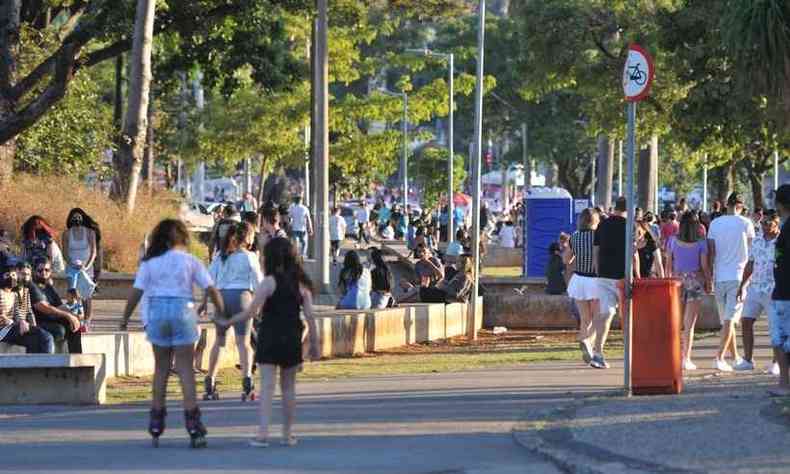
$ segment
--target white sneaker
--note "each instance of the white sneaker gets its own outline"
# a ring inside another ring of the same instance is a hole
[[[772,362],[774,363],[769,364],[767,368],[767,372],[772,375],[777,376],[779,376],[780,372],[779,364],[776,362]]]
[[[724,360],[716,358],[714,361],[713,368],[721,372],[732,372],[733,370],[732,366]]]
[[[690,371],[692,371],[697,370],[697,366],[689,359],[686,359],[683,363],[683,370]]]
[[[747,360],[743,359],[739,359],[734,367],[735,372],[736,371],[749,371],[754,370],[754,364],[751,362]]]

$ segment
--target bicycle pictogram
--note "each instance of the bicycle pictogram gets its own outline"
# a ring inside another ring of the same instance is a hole
[[[638,63],[636,63],[627,67],[629,80],[640,86],[644,85],[646,83],[648,76],[646,72],[641,70]]]

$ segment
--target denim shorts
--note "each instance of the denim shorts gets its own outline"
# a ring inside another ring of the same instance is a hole
[[[195,344],[199,337],[197,319],[193,302],[190,298],[172,297],[162,297],[156,296],[148,298],[146,307],[147,319],[145,330],[148,340],[154,345],[164,347],[170,347]]]
[[[245,309],[252,300],[252,294],[249,290],[231,289],[222,289],[220,292],[223,299],[225,310],[225,314],[220,316],[227,319],[231,318]],[[250,332],[251,324],[251,319],[239,323],[235,323],[233,326],[236,336],[245,336]],[[228,328],[217,326],[217,336],[224,337]],[[247,305],[242,302],[245,298]]]
[[[780,300],[773,300],[770,307],[769,316],[769,328],[771,343],[772,347],[781,348],[785,352],[790,353],[790,301]]]

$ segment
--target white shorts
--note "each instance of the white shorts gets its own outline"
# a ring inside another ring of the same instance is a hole
[[[599,314],[603,317],[612,317],[616,315],[619,301],[619,289],[618,284],[622,280],[602,278],[597,278],[597,291],[599,303]]]
[[[598,298],[597,283],[597,278],[575,274],[571,278],[567,290],[568,296],[576,300],[585,301],[594,300]]]
[[[732,321],[736,323],[740,320],[743,308],[743,303],[737,300],[737,294],[740,282],[736,280],[730,281],[716,282],[715,295],[719,317],[721,323]]]
[[[743,306],[742,317],[745,319],[758,319],[762,313],[763,314],[767,315],[771,308],[772,301],[771,294],[749,289],[746,296]]]

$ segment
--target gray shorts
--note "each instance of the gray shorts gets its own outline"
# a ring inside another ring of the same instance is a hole
[[[737,300],[737,295],[740,284],[737,280],[730,281],[716,282],[715,295],[720,322],[723,323],[730,321],[737,323],[741,318],[743,307],[743,303]]]
[[[225,312],[222,317],[228,319],[241,312],[249,305],[253,297],[252,292],[246,290],[224,289],[220,291],[224,302]],[[248,319],[246,321],[234,324],[233,328],[237,338],[249,334],[252,320]],[[228,327],[217,327],[217,338],[224,338]]]
[[[598,287],[599,313],[600,317],[605,317],[610,318],[616,315],[619,302],[619,292],[618,283],[622,280],[603,278],[598,278],[596,279]]]

